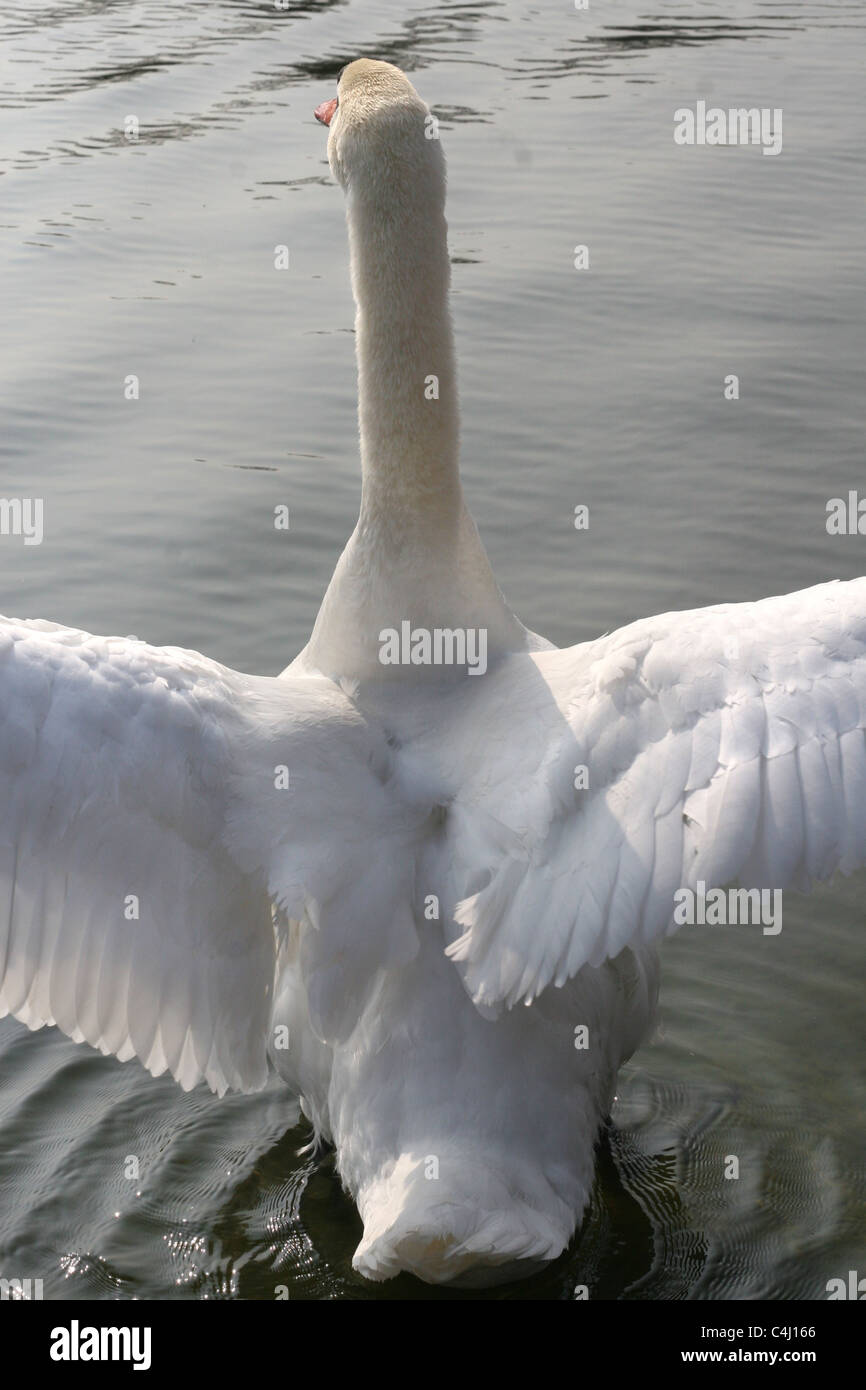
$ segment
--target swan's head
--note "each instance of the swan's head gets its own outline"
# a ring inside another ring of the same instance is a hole
[[[435,119],[404,73],[390,62],[360,58],[346,66],[338,79],[337,96],[317,107],[314,116],[329,127],[328,156],[331,171],[345,190],[380,189],[385,182],[396,192],[403,184],[405,175],[417,181],[419,171],[425,169],[435,176],[441,176],[442,162]]]

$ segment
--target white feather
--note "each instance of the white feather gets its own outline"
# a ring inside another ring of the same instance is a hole
[[[260,1088],[266,1077],[276,959],[272,904],[317,914],[323,926],[312,937],[310,988],[323,1026],[347,1026],[361,977],[411,957],[416,947],[408,901],[406,841],[413,834],[411,809],[391,804],[386,787],[391,757],[385,741],[331,681],[310,676],[273,680],[242,676],[190,652],[95,636],[53,625],[0,619],[0,781],[0,1013],[10,1012],[32,1027],[54,1022],[71,1037],[124,1057],[137,1056],[155,1075],[167,1069],[187,1089],[203,1078],[217,1091]],[[377,854],[394,854],[393,873],[379,873]],[[289,767],[289,789],[278,786],[277,766]],[[371,925],[359,940],[356,924],[364,910]]]
[[[630,945],[657,940],[672,926],[673,892],[703,879],[708,888],[742,881],[743,886],[804,886],[861,863],[866,842],[866,717],[866,579],[754,603],[666,615],[642,621],[583,648],[508,656],[466,710],[466,718],[487,731],[482,774],[465,758],[457,804],[476,807],[508,826],[511,805],[544,805],[550,798],[550,773],[537,764],[537,740],[526,747],[503,693],[512,685],[525,685],[525,665],[538,673],[536,723],[543,721],[545,742],[561,741],[565,719],[577,745],[587,747],[589,786],[567,807],[530,825],[531,851],[518,896],[498,891],[509,861],[491,851],[491,880],[466,914],[459,888],[457,916],[467,929],[450,950],[474,998],[488,1006],[533,996],[550,979],[553,954],[558,982]],[[490,770],[491,746],[507,749],[498,772]],[[555,945],[552,951],[537,942],[539,935]]]

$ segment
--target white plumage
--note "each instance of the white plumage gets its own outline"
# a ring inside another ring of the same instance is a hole
[[[389,959],[390,934],[407,905],[404,809],[391,806],[386,790],[391,758],[387,743],[331,681],[303,675],[287,682],[241,675],[190,651],[155,648],[134,640],[96,637],[47,623],[0,619],[0,769],[3,791],[0,849],[0,1006],[33,1027],[53,1022],[73,1038],[125,1059],[136,1055],[154,1075],[168,1069],[186,1090],[204,1078],[215,1091],[258,1089],[266,1080],[275,969],[275,941],[271,907],[300,916],[306,903],[327,905],[340,931],[341,913],[376,904],[382,910],[360,942],[355,964]],[[397,873],[372,888],[370,869],[390,838]]]
[[[866,578],[755,603],[659,616],[569,650],[557,650],[519,624],[500,594],[460,490],[441,148],[426,136],[428,110],[397,68],[361,60],[343,72],[338,104],[326,104],[331,167],[347,191],[357,318],[363,491],[359,524],[338,565],[308,647],[279,679],[242,676],[196,654],[39,623],[0,619],[0,1008],[34,1027],[54,1022],[73,1039],[217,1091],[262,1087],[270,1061],[297,1092],[318,1133],[335,1142],[340,1172],[365,1221],[354,1264],[372,1279],[410,1270],[430,1281],[492,1282],[556,1257],[571,1237],[592,1186],[594,1141],[611,1101],[617,1069],[644,1037],[654,1013],[658,941],[673,928],[675,893],[698,884],[800,889],[866,861]],[[380,634],[408,619],[416,627],[484,630],[489,670],[472,679],[465,668],[381,665]]]
[[[506,658],[467,708],[467,718],[492,731],[506,755],[477,769],[467,760],[455,802],[471,817],[476,810],[514,831],[514,844],[498,851],[493,837],[483,851],[491,880],[482,890],[460,895],[456,918],[466,930],[448,949],[478,1002],[514,1004],[570,977],[585,963],[596,965],[628,945],[652,945],[672,929],[674,892],[699,883],[804,890],[840,869],[850,873],[866,856],[866,579],[845,584],[831,583],[785,597],[654,617],[577,648]],[[509,706],[523,686],[533,709],[512,719]],[[585,766],[587,788],[575,791],[572,773]],[[528,936],[525,922],[543,916],[543,928]],[[467,885],[474,866],[463,867]]]

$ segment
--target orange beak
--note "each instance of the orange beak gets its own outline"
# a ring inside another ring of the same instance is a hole
[[[315,109],[314,114],[315,118],[324,125],[329,126],[338,104],[337,99],[334,98],[321,104]]]

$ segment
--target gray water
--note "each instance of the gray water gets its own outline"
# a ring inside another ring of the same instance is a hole
[[[527,625],[566,645],[654,611],[760,597],[866,571],[865,538],[827,535],[826,500],[863,486],[866,99],[862,79],[866,17],[861,0],[656,0],[656,4],[503,0],[442,4],[389,0],[290,3],[166,0],[0,0],[1,495],[45,498],[44,543],[0,537],[0,611],[199,649],[241,669],[275,674],[303,644],[358,505],[352,317],[342,199],[327,170],[324,133],[311,116],[351,57],[384,56],[406,68],[439,117],[449,168],[449,217],[462,397],[464,475],[471,504],[505,592]],[[742,928],[684,932],[665,947],[660,1030],[625,1069],[589,1215],[569,1252],[536,1281],[493,1291],[494,1298],[570,1298],[580,1283],[596,1298],[824,1298],[827,1279],[866,1270],[861,875],[808,899],[788,898],[779,938]],[[371,1298],[442,1298],[410,1278],[373,1287],[350,1270],[361,1225],[328,1160],[298,1156],[307,1133],[285,1091],[218,1101],[21,1025],[0,1022],[0,1275],[43,1278],[46,1298],[214,1297]],[[672,139],[674,110],[697,102],[784,109],[784,150],[681,148]],[[291,531],[274,531],[273,507],[290,505]],[[573,508],[590,506],[590,530],[574,531]],[[724,400],[724,377],[740,376],[740,400]],[[572,267],[576,244],[590,247],[589,271]],[[289,246],[290,270],[274,270],[274,246]],[[724,1158],[740,1157],[740,1180],[724,1181]],[[140,399],[123,398],[128,375],[140,378]],[[140,1178],[125,1177],[127,1155],[139,1157]]]

